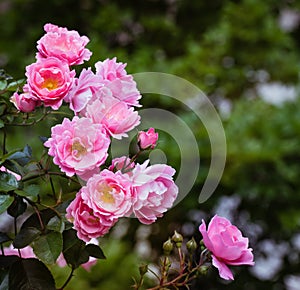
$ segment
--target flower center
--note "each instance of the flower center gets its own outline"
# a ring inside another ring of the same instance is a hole
[[[115,199],[113,195],[113,188],[106,184],[102,184],[98,186],[98,191],[100,194],[100,199],[105,203],[109,204],[113,204],[115,203]]]
[[[56,89],[58,86],[58,81],[54,79],[50,78],[49,78],[45,80],[42,85],[42,88],[46,88],[50,91]]]
[[[87,149],[78,141],[75,141],[72,145],[71,151],[72,149],[72,155],[76,157],[77,158],[81,156],[86,154],[87,153]]]

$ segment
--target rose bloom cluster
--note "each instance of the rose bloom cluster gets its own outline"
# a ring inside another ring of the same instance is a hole
[[[87,242],[94,238],[101,237],[107,233],[119,218],[132,216],[138,218],[141,223],[148,224],[152,223],[172,206],[178,194],[178,189],[173,179],[176,170],[165,164],[159,164],[149,165],[149,159],[142,164],[136,164],[126,156],[112,160],[112,164],[105,167],[112,138],[120,139],[127,136],[128,132],[140,125],[140,117],[136,108],[141,106],[139,102],[141,95],[132,76],[125,71],[126,64],[118,62],[116,58],[99,61],[95,64],[95,71],[90,68],[83,68],[77,77],[73,66],[81,64],[89,59],[92,53],[85,47],[89,40],[86,36],[80,36],[77,31],[70,31],[52,24],[47,24],[43,27],[46,33],[37,43],[36,62],[26,67],[26,73],[27,81],[23,88],[23,94],[16,93],[12,96],[11,100],[19,111],[26,112],[31,112],[38,106],[50,107],[54,110],[58,110],[63,103],[67,103],[74,114],[73,119],[64,118],[62,122],[51,128],[51,137],[43,144],[49,149],[48,154],[53,157],[53,162],[69,177],[76,175],[85,183],[67,209],[66,214],[67,219],[73,223],[79,238]],[[156,146],[158,135],[152,127],[146,132],[138,132],[138,143],[140,150],[152,149]]]

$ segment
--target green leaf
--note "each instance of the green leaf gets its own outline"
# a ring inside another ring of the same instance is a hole
[[[4,127],[4,123],[3,120],[0,119],[0,128],[3,128]]]
[[[51,273],[45,265],[40,261],[36,259],[31,258],[29,259],[23,259],[20,261],[14,263],[11,267],[9,273],[9,290],[14,290],[18,289],[27,290],[55,290],[55,282],[53,277]]]
[[[39,238],[33,241],[32,246],[34,252],[38,258],[46,264],[54,264],[56,261],[63,248],[63,243],[62,234],[58,232],[51,231],[45,235],[40,236]]]
[[[0,191],[5,192],[7,192],[18,188],[18,182],[15,176],[12,174],[5,172],[0,171]]]
[[[72,229],[68,230],[63,232],[63,254],[67,264],[71,265],[73,269],[74,269],[78,268],[81,264],[88,262],[89,258],[89,254],[85,248],[85,243],[77,237],[76,231]]]
[[[11,239],[6,233],[2,232],[0,232],[0,244],[4,243],[11,240]]]
[[[34,201],[37,198],[40,192],[40,187],[38,185],[34,184],[31,184],[25,187],[21,190],[15,190],[15,193],[19,195],[20,196],[27,197],[31,197]]]
[[[91,256],[98,259],[106,259],[106,258],[102,250],[98,245],[92,244],[88,244],[85,248],[89,254]]]
[[[3,159],[3,158],[2,156],[2,160],[1,162],[3,166],[7,169],[20,175],[23,175],[24,173],[23,168],[18,165],[15,161],[7,160],[8,159]]]
[[[0,195],[0,214],[1,214],[6,211],[9,206],[13,203],[14,199],[12,196],[8,195]]]
[[[25,79],[22,79],[9,83],[6,89],[7,91],[14,92],[18,90],[25,82]]]
[[[21,215],[25,212],[27,208],[27,204],[24,201],[22,197],[17,196],[16,195],[12,204],[11,204],[7,210],[7,213],[11,216],[16,218]]]
[[[21,230],[24,228],[28,227],[32,227],[36,228],[41,231],[45,230],[42,228],[41,221],[44,226],[45,227],[48,223],[50,219],[56,215],[55,211],[54,211],[51,209],[46,209],[39,212],[39,216],[37,213],[32,214],[23,224],[21,228]]]
[[[57,217],[59,216],[54,216],[54,217],[50,219],[46,227],[49,231],[50,230],[62,233],[64,230],[64,223],[61,218]]]
[[[41,232],[40,230],[34,227],[22,227],[18,234],[16,236],[13,242],[13,246],[16,248],[20,249],[25,247],[27,246],[35,240],[36,238],[40,236]]]
[[[8,255],[6,256],[0,255],[0,269],[1,267],[3,269],[8,268],[14,263],[20,259],[20,257],[16,255]]]
[[[9,274],[8,276],[8,271],[3,271],[5,270],[1,271],[1,277],[0,282],[1,280],[0,285],[0,290],[7,290],[8,288],[8,284],[9,278],[8,280]]]
[[[0,80],[0,89],[1,91],[6,89],[7,85],[7,81],[5,80]]]
[[[19,151],[14,153],[8,157],[9,160],[13,160],[17,162],[20,166],[24,166],[29,163],[32,157],[32,150],[30,146],[28,145],[26,145],[23,150],[24,151]]]

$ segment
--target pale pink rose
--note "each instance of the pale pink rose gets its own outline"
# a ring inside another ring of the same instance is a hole
[[[59,59],[64,62],[68,63],[69,66],[74,65],[82,64],[84,61],[89,60],[92,54],[90,50],[85,47],[89,40],[86,36],[80,36],[78,32],[73,30],[69,31],[68,29],[51,24],[44,25],[44,29],[46,33],[37,43],[37,47],[38,51],[37,58],[55,57]]]
[[[102,98],[109,94],[111,97],[112,95],[110,90],[103,85],[101,76],[97,76],[91,71],[91,67],[87,69],[83,69],[80,74],[78,78],[76,78],[71,89],[64,99],[64,101],[70,103],[70,107],[76,114],[80,112],[83,114],[86,107],[88,103],[90,103],[99,98]]]
[[[71,87],[75,75],[75,71],[70,71],[69,66],[65,63],[58,59],[53,57],[50,57],[45,59],[41,59],[34,63],[26,67],[26,71],[27,83],[24,87],[24,91],[31,94],[33,99],[37,101],[42,101],[45,106],[49,106],[56,110],[61,106],[63,99],[69,91]]]
[[[15,106],[19,111],[28,113],[34,111],[35,107],[36,107],[41,103],[34,99],[33,99],[31,94],[29,93],[21,93],[23,94],[14,93],[10,100]]]
[[[119,171],[121,171],[124,175],[125,173],[128,174],[130,176],[132,175],[132,171],[135,166],[135,164],[130,158],[126,156],[122,156],[122,157],[115,158],[112,160],[112,164],[110,165],[108,169],[114,172]]]
[[[95,173],[99,172],[99,168],[105,161],[108,155],[107,151],[110,144],[110,140],[104,128],[101,124],[94,124],[89,118],[80,118],[76,116],[71,120],[64,118],[62,123],[51,128],[51,137],[43,144],[50,149],[49,150],[48,154],[54,157],[53,162],[60,167],[61,170],[66,173],[67,176],[72,176],[75,174],[84,179],[88,178]]]
[[[83,186],[77,194],[75,198],[66,209],[66,217],[69,221],[73,223],[73,226],[77,233],[78,238],[88,243],[91,239],[101,237],[108,233],[111,228],[117,221],[117,219],[112,219],[104,215],[99,215],[95,216],[92,208],[88,206],[82,198],[82,192],[86,189]]]
[[[141,97],[140,93],[137,88],[136,83],[133,79],[132,75],[127,74],[125,67],[127,65],[120,62],[116,62],[116,56],[112,59],[107,59],[102,62],[101,60],[95,64],[96,70],[96,74],[102,77],[104,85],[109,88],[112,92],[114,97],[126,103],[130,106],[140,106],[139,102],[138,102]]]
[[[109,135],[116,139],[120,139],[129,135],[125,134],[140,124],[140,117],[133,107],[128,107],[126,103],[118,100],[117,98],[107,96],[106,98],[103,98],[103,101],[97,100],[91,104],[87,106],[86,112],[85,116],[92,119],[94,123],[99,123],[103,125],[107,131]]]
[[[156,130],[153,128],[149,128],[147,132],[141,131],[138,134],[138,143],[140,148],[143,149],[147,149],[149,148],[154,149],[156,145],[158,138],[158,133],[154,131]]]
[[[82,198],[89,208],[91,208],[95,217],[108,219],[114,221],[121,217],[129,216],[131,213],[132,198],[131,187],[131,183],[127,176],[118,171],[115,173],[106,169],[90,178],[87,182],[86,186],[81,189],[81,194]]]
[[[18,174],[9,170],[3,166],[1,166],[0,169],[0,171],[9,173],[15,176],[15,177],[17,181],[21,180],[21,176]]]
[[[85,269],[86,271],[90,271],[92,266],[93,266],[97,263],[97,259],[93,257],[89,257],[89,259],[87,263],[81,264],[81,267]],[[63,268],[63,267],[67,266],[66,260],[65,259],[62,253],[61,253],[58,258],[56,262],[56,263],[58,266]],[[97,239],[94,238],[87,242],[87,244],[91,244],[98,245],[99,243]]]
[[[133,178],[132,176],[133,184],[132,189],[134,193],[133,194],[135,198],[133,204],[133,212],[140,222],[146,224],[150,224],[156,221],[157,217],[161,217],[169,208],[171,208],[178,194],[178,188],[173,180],[173,175],[175,174],[175,170],[170,166],[163,164],[155,164],[148,167],[149,159],[141,165],[137,164],[133,170]]]
[[[252,250],[251,248],[248,248],[248,238],[243,237],[242,234],[238,228],[230,223],[230,221],[225,218],[215,215],[210,222],[207,230],[204,220],[202,220],[202,224],[200,225],[199,229],[203,237],[203,242],[207,249],[211,252],[212,256],[212,262],[215,267],[218,268],[220,277],[227,280],[234,280],[233,275],[231,271],[227,265],[254,265]]]
[[[20,250],[21,256],[23,258],[36,258],[36,256],[33,251],[32,247],[28,246],[27,246],[23,248],[18,250],[19,249],[14,248],[12,244],[11,243],[9,247],[4,247],[4,254],[7,255],[15,255],[20,256],[19,253]]]

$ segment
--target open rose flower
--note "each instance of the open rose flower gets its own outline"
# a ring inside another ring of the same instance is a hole
[[[70,107],[76,114],[80,113],[83,114],[88,103],[91,103],[97,99],[101,99],[106,97],[108,95],[112,96],[112,92],[101,83],[101,77],[97,76],[92,72],[91,67],[87,69],[83,69],[80,74],[78,78],[75,78],[73,85],[71,89],[64,99],[64,101],[70,103]]]
[[[81,64],[85,61],[90,59],[92,52],[85,47],[89,40],[86,36],[80,36],[78,32],[73,30],[70,31],[66,28],[47,23],[44,27],[46,33],[37,43],[37,47],[38,51],[37,58],[55,57],[68,64],[69,66]]]
[[[24,87],[24,91],[31,94],[33,100],[39,101],[43,102],[46,107],[50,106],[52,109],[56,110],[61,106],[63,99],[69,91],[71,87],[75,75],[75,71],[70,71],[69,66],[65,63],[58,59],[53,57],[50,57],[45,59],[41,59],[34,63],[26,67],[26,71],[27,83]]]
[[[112,219],[104,215],[95,216],[92,208],[88,206],[82,198],[82,191],[86,189],[83,187],[77,194],[75,198],[66,209],[66,217],[69,221],[73,223],[73,227],[76,229],[78,238],[79,238],[88,243],[91,239],[96,238],[103,236],[108,233],[111,228],[117,221],[117,219]]]
[[[141,222],[145,224],[150,224],[156,221],[157,217],[161,217],[169,208],[171,208],[178,194],[178,188],[173,179],[173,175],[175,174],[175,170],[170,166],[163,164],[155,164],[147,167],[149,160],[146,160],[142,165],[138,164],[135,167],[132,172],[133,174],[132,181],[133,179],[133,190],[134,194],[133,211],[135,215],[139,220]]]
[[[80,118],[76,116],[71,120],[64,118],[62,123],[51,128],[51,137],[43,144],[50,149],[49,150],[48,154],[54,157],[53,162],[60,167],[61,170],[69,176],[76,174],[85,180],[95,173],[99,172],[99,168],[105,161],[108,155],[107,151],[110,144],[110,140],[101,124],[94,124],[89,118]]]
[[[33,99],[31,94],[27,93],[17,94],[19,93],[14,93],[10,100],[15,106],[19,111],[28,113],[34,111],[35,107],[36,107],[41,103],[34,99]]]
[[[82,188],[81,193],[82,198],[89,208],[91,208],[95,217],[108,219],[109,220],[114,221],[121,217],[129,216],[131,213],[132,198],[131,187],[131,183],[127,176],[118,171],[115,173],[106,169],[90,178],[87,182],[86,186]]]
[[[203,241],[207,249],[211,252],[212,256],[212,262],[215,267],[218,268],[220,277],[227,280],[234,280],[233,275],[231,271],[227,265],[254,265],[252,250],[251,248],[248,248],[248,238],[243,237],[241,232],[237,227],[233,225],[225,218],[215,215],[210,222],[207,229],[204,221],[202,219],[202,223],[199,228],[199,229],[203,237]]]
[[[141,95],[137,88],[136,83],[133,79],[132,75],[127,74],[125,67],[127,65],[116,61],[116,57],[112,59],[107,59],[103,61],[100,61],[95,64],[96,70],[96,75],[101,76],[103,80],[103,84],[111,90],[113,94],[113,96],[122,101],[123,101],[130,106],[140,106],[139,101]]]
[[[127,132],[131,130],[140,124],[140,117],[133,107],[128,107],[126,103],[118,100],[117,98],[107,96],[106,98],[103,98],[103,101],[97,100],[91,104],[87,106],[86,112],[85,116],[92,119],[94,123],[99,123],[103,125],[106,129],[108,134],[114,138],[119,139],[123,137],[127,137]]]
[[[149,130],[145,132],[144,131],[140,131],[138,134],[138,143],[140,148],[143,149],[147,149],[149,148],[154,149],[156,145],[158,138],[158,133],[154,131],[156,130],[153,128],[149,128]]]

